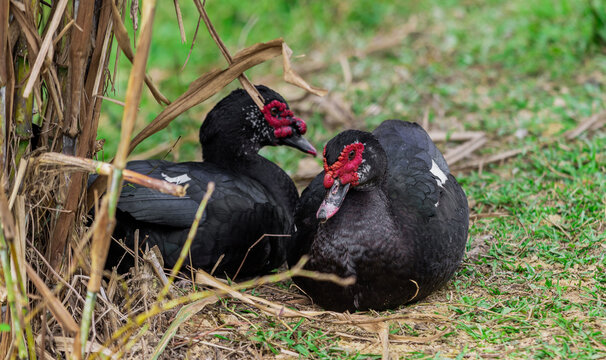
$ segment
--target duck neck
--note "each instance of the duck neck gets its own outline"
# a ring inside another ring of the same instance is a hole
[[[240,144],[235,144],[223,143],[223,149],[215,151],[218,146],[206,146],[209,144],[203,144],[203,158],[205,162],[209,162],[219,167],[229,170],[242,176],[246,176],[255,180],[264,187],[274,198],[277,204],[281,205],[287,209],[290,213],[294,213],[298,193],[290,177],[278,166],[257,153],[258,149],[256,149],[252,146],[244,147]]]
[[[204,161],[213,163],[220,166],[227,166],[240,163],[241,162],[247,162],[251,158],[259,157],[258,152],[261,146],[253,143],[249,140],[243,139],[234,142],[232,138],[221,134],[217,134],[202,143],[202,153]]]

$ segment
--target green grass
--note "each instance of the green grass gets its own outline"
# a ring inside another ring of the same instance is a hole
[[[388,117],[420,121],[427,111],[431,129],[486,131],[489,140],[479,154],[495,154],[509,149],[525,147],[525,152],[507,162],[456,175],[471,201],[473,218],[468,249],[472,253],[448,287],[423,302],[398,311],[436,313],[449,317],[449,324],[392,323],[390,330],[395,335],[428,336],[432,329],[449,331],[439,339],[425,344],[394,344],[392,351],[400,357],[421,359],[466,358],[540,358],[594,359],[606,357],[606,234],[606,135],[604,128],[581,135],[578,139],[567,140],[561,135],[590,115],[605,110],[606,60],[604,53],[606,6],[603,1],[546,0],[532,1],[429,0],[420,2],[352,1],[295,2],[262,0],[248,3],[233,0],[208,2],[208,11],[221,37],[233,52],[245,46],[282,36],[297,54],[308,54],[328,62],[350,48],[364,49],[376,34],[387,33],[415,17],[416,29],[400,46],[379,54],[348,59],[354,82],[346,84],[338,61],[307,79],[342,96],[363,128],[372,129]],[[380,354],[380,347],[356,351],[350,339],[335,335],[335,329],[320,322],[295,319],[284,324],[257,314],[250,320],[259,325],[243,335],[219,339],[226,345],[250,342],[266,357],[285,349],[305,358],[371,358]],[[162,2],[157,16],[149,70],[170,100],[185,91],[188,83],[207,70],[226,65],[202,27],[187,70],[179,72],[190,46],[180,44],[171,2]],[[143,142],[141,151],[196,133],[208,105],[203,104],[180,117],[167,130]],[[121,107],[105,103],[100,135],[107,138],[105,153],[107,159],[116,149]],[[318,148],[343,128],[324,125],[324,112],[316,111],[307,117],[310,139]],[[262,150],[263,154],[293,174],[303,155],[287,147]],[[183,161],[199,157],[199,146],[191,140],[169,154],[168,159]],[[161,110],[147,95],[141,107],[139,129]],[[253,81],[269,73],[280,76],[279,61],[248,72]],[[183,4],[189,42],[195,26],[195,12]],[[118,78],[116,98],[123,99],[126,79]],[[119,67],[121,76],[130,68],[122,61]],[[233,310],[249,317],[239,305]]]
[[[606,183],[604,151],[606,147],[606,137],[603,133],[592,139],[564,145],[556,144],[545,149],[535,148],[528,159],[521,158],[513,163],[482,175],[472,174],[462,180],[470,198],[476,201],[477,212],[505,211],[510,215],[478,221],[472,226],[472,239],[490,233],[494,238],[486,254],[475,263],[467,263],[452,284],[460,296],[459,300],[464,306],[452,305],[451,309],[457,313],[455,326],[478,344],[488,347],[492,344],[514,344],[524,339],[528,341],[528,348],[513,349],[511,356],[524,356],[575,358],[592,358],[603,357],[606,338],[599,330],[606,320],[606,308],[600,295],[606,290],[603,275],[606,265],[603,245],[606,239],[604,222]],[[569,179],[557,174],[567,174]],[[516,169],[516,175],[510,175]]]

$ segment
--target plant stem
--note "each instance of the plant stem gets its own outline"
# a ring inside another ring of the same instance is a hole
[[[81,347],[82,358],[84,358],[86,350],[86,346],[91,322],[92,324],[92,317],[96,300],[97,294],[96,292],[87,291],[86,299],[82,317],[82,323],[80,331]]]
[[[23,341],[23,330],[21,322],[21,318],[17,309],[18,303],[17,305],[15,290],[15,285],[12,276],[10,258],[8,252],[8,245],[4,236],[4,230],[2,224],[0,224],[0,262],[1,262],[4,275],[7,293],[7,298],[12,320],[12,326],[14,337],[19,353],[19,357],[25,359],[28,355],[27,350]]]
[[[188,257],[190,247],[196,234],[200,221],[209,199],[214,190],[215,186],[214,182],[209,182],[207,186],[207,190],[199,206],[189,232],[185,243],[182,249],[179,257],[171,272],[169,279],[160,293],[158,301],[162,301],[168,292],[170,287],[183,264],[186,257]]]

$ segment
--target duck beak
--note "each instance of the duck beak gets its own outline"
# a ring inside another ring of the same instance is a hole
[[[313,155],[311,156],[316,156],[317,152],[313,145],[309,141],[303,137],[297,134],[294,135],[287,138],[283,138],[279,139],[278,144],[282,145],[286,145],[297,149],[304,152]]]
[[[325,222],[337,213],[350,187],[349,183],[343,186],[340,181],[337,178],[332,186],[328,191],[316,214],[317,219],[321,222]]]

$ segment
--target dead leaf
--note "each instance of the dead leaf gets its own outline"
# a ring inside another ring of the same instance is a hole
[[[318,96],[325,96],[328,92],[327,90],[309,85],[302,77],[293,70],[291,64],[290,59],[293,52],[284,41],[282,44],[283,65],[284,73],[284,80],[287,82],[300,87]]]
[[[237,53],[233,58],[234,62],[227,68],[223,70],[213,70],[208,72],[192,82],[188,90],[163,110],[155,119],[136,135],[130,143],[128,153],[132,152],[136,146],[148,137],[167,127],[171,121],[186,111],[204,101],[217,93],[235,79],[246,70],[265,61],[280,55],[282,47],[283,40],[279,38],[266,43],[258,43]],[[94,193],[102,194],[107,182],[105,178],[97,178],[88,190],[87,203],[88,209],[91,209],[95,199]]]
[[[276,39],[269,42],[256,44],[237,53],[233,58],[234,62],[227,68],[223,70],[213,70],[203,75],[192,83],[187,91],[169,105],[149,124],[138,134],[135,137],[131,143],[129,153],[146,138],[167,127],[170,122],[184,112],[204,101],[218,92],[238,77],[241,73],[250,68],[279,55],[280,56],[283,39]]]

